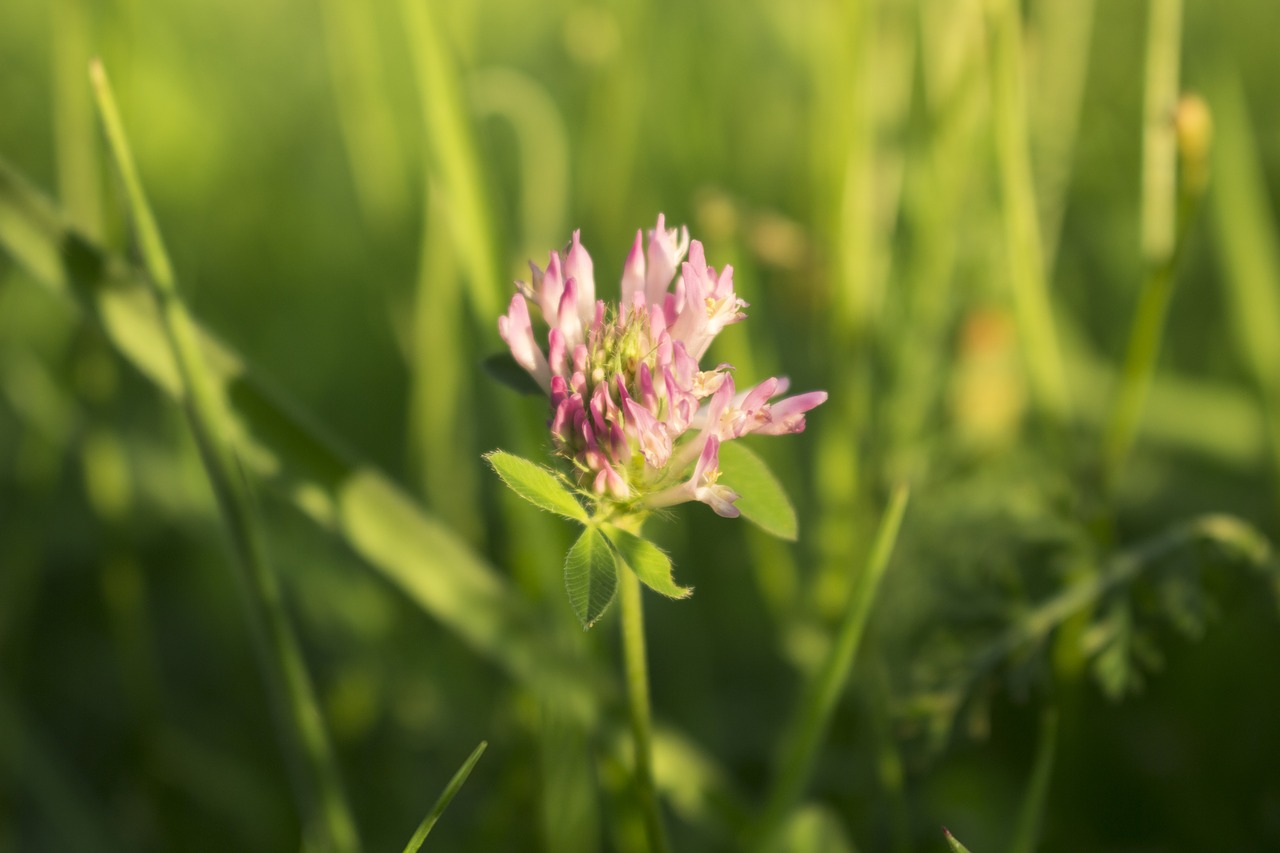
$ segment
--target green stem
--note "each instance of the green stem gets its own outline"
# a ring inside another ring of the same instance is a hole
[[[426,815],[405,847],[403,853],[417,853],[445,810],[467,779],[488,745],[486,741],[481,741],[452,778],[433,806],[430,812]]]
[[[628,700],[628,709],[634,745],[635,781],[643,814],[650,850],[657,853],[670,850],[666,836],[654,781],[652,763],[652,730],[644,628],[642,593],[639,580],[629,568],[620,565],[618,575],[623,652]]]
[[[243,472],[229,446],[222,438],[225,421],[200,349],[197,329],[179,297],[170,259],[142,187],[107,76],[100,62],[91,63],[91,78],[111,153],[120,171],[132,213],[146,269],[152,281],[161,319],[181,381],[184,407],[231,543],[234,563],[247,594],[250,622],[259,641],[259,654],[265,681],[282,708],[282,727],[306,769],[297,781],[298,806],[307,820],[326,835],[331,851],[359,851],[360,844],[300,647],[282,600],[278,580],[267,561],[261,530]]]
[[[1029,149],[1022,54],[1023,46],[1020,4],[1013,0],[988,0],[992,23],[993,118],[1004,222],[1004,236],[1015,312],[1026,357],[1033,393],[1040,410],[1060,429],[1067,426],[1072,415],[1069,391],[1053,320]]]
[[[1030,780],[1019,813],[1011,853],[1034,853],[1047,802],[1059,738],[1058,711],[1051,707],[1043,712],[1037,740],[1037,750]]]
[[[1147,269],[1129,339],[1118,391],[1104,435],[1103,456],[1104,489],[1112,492],[1135,440],[1156,367],[1174,285],[1176,268],[1203,186],[1195,184],[1184,185],[1180,194],[1177,177],[1178,142],[1174,116],[1178,91],[1181,0],[1152,0],[1148,30],[1145,107],[1142,227],[1143,251]]]
[[[1280,317],[1280,226],[1271,207],[1257,138],[1250,120],[1243,90],[1234,70],[1228,66],[1219,76],[1211,93],[1220,129],[1214,157],[1215,190],[1211,198],[1212,217],[1223,266],[1232,344],[1255,382],[1272,453],[1274,484],[1280,489],[1280,337],[1275,333]]]
[[[899,486],[894,492],[878,530],[867,563],[855,581],[842,622],[822,667],[800,706],[788,748],[785,752],[758,831],[753,840],[758,849],[766,848],[780,829],[788,814],[801,797],[811,776],[818,749],[825,735],[837,701],[850,680],[851,672],[879,585],[892,555],[909,496],[907,486]]]

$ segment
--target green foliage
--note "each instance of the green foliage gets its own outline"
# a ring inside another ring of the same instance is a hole
[[[647,540],[611,524],[604,524],[601,529],[617,551],[619,557],[647,587],[667,597],[681,599],[689,597],[694,592],[692,588],[681,587],[674,582],[671,561],[667,554]]]
[[[582,532],[566,556],[564,567],[564,583],[570,602],[584,629],[591,628],[612,602],[617,588],[617,568],[614,551],[599,529],[589,525]]]
[[[520,457],[496,449],[484,456],[508,487],[518,495],[541,509],[584,524],[588,523],[588,516],[584,508],[575,498],[561,477],[550,470]]]
[[[809,754],[776,817],[784,847],[912,851],[944,849],[937,827],[959,823],[982,849],[1280,849],[1269,755],[1280,753],[1275,561],[1280,396],[1277,103],[1270,98],[1280,7],[1249,0],[898,2],[694,5],[676,21],[662,5],[199,0],[0,3],[0,840],[0,849],[274,850],[324,846],[290,794],[308,775],[281,763],[262,677],[227,560],[218,507],[180,408],[190,388],[152,291],[162,230],[220,422],[205,428],[254,482],[281,614],[290,616],[323,719],[366,849],[397,849],[463,745],[487,739],[501,758],[472,775],[422,849],[640,850],[663,824],[675,850],[750,849],[784,755]],[[732,263],[750,321],[724,329],[706,359],[733,363],[743,383],[778,374],[831,393],[803,435],[722,446],[722,483],[743,495],[739,522],[684,508],[641,532],[639,517],[592,519],[591,500],[550,470],[544,393],[504,354],[493,323],[517,279],[578,227],[594,258],[597,296],[612,297],[631,238],[661,210],[703,242],[711,264]],[[560,558],[578,538],[586,559],[584,615],[609,581],[647,583],[647,651],[654,706],[652,808],[639,809],[616,637],[577,630],[564,613]],[[112,70],[138,164],[127,185],[106,154],[85,69],[95,54]],[[868,573],[867,552],[896,483],[912,487],[889,571]],[[497,446],[524,460],[511,479],[551,516],[502,499],[478,454]],[[823,708],[807,749],[791,752],[783,721]],[[1214,132],[1188,125],[1181,95],[1201,92]],[[139,231],[130,203],[145,183],[159,223]],[[1208,180],[1202,216],[1186,209]]]
[[[781,484],[763,461],[740,442],[725,442],[720,446],[719,467],[724,481],[742,497],[735,504],[742,516],[770,534],[792,542],[798,537],[798,523],[795,510]]]

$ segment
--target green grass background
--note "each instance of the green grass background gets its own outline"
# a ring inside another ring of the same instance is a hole
[[[565,598],[559,571],[573,531],[507,495],[479,457],[497,446],[535,458],[547,451],[542,401],[515,397],[480,371],[513,280],[581,227],[602,296],[610,296],[633,234],[662,211],[706,243],[712,264],[731,263],[751,319],[724,332],[708,358],[734,362],[741,384],[779,373],[832,394],[802,436],[753,443],[787,486],[800,513],[800,542],[786,545],[695,505],[648,527],[696,594],[688,601],[646,599],[660,780],[676,849],[735,849],[767,789],[782,734],[839,621],[893,484],[910,482],[913,498],[864,643],[788,842],[798,850],[944,850],[943,823],[976,852],[1014,848],[1047,708],[1059,721],[1038,850],[1262,850],[1280,848],[1280,634],[1274,583],[1193,547],[1178,552],[1169,584],[1134,587],[984,664],[983,650],[1128,549],[1203,513],[1230,513],[1275,538],[1280,467],[1280,231],[1280,111],[1273,100],[1280,7],[1254,0],[1135,2],[928,0],[651,3],[42,0],[0,6],[0,158],[56,200],[68,225],[120,257],[137,258],[120,183],[102,146],[86,73],[89,56],[103,57],[187,305],[307,427],[357,461],[337,476],[299,432],[228,431],[243,456],[366,849],[398,849],[479,740],[491,745],[426,843],[436,850],[635,850],[644,838],[627,795],[618,679],[616,613],[583,636]],[[180,410],[121,354],[146,325],[75,309],[6,244],[0,255],[0,850],[296,849],[302,831],[212,494]],[[1103,438],[1144,275],[1143,223],[1166,213],[1143,199],[1144,94],[1150,8],[1179,11],[1177,88],[1203,94],[1215,120],[1211,187],[1185,238],[1156,369],[1133,451],[1106,483]],[[1046,296],[1056,343],[1019,307]],[[404,488],[427,515],[388,499],[374,471]],[[449,585],[489,566],[501,586]],[[1028,202],[1035,243],[1018,230],[1018,201]],[[1162,660],[1155,672],[1135,664],[1151,645]],[[1060,390],[1040,378],[1062,362]]]

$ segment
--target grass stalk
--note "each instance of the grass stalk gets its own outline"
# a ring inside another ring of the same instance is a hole
[[[100,238],[102,233],[102,206],[99,162],[94,140],[93,107],[84,84],[84,68],[91,58],[92,15],[90,5],[84,0],[53,0],[51,8],[54,25],[53,53],[54,75],[54,147],[56,158],[58,191],[70,219],[76,228],[92,238]]]
[[[401,12],[413,62],[421,108],[430,178],[441,194],[450,232],[458,249],[458,259],[470,286],[466,291],[478,327],[488,330],[500,310],[499,289],[506,281],[497,268],[493,229],[468,111],[458,73],[451,61],[451,52],[428,0],[401,0]]]
[[[375,230],[386,231],[402,218],[409,205],[404,154],[397,127],[395,111],[389,103],[383,46],[379,43],[376,14],[382,8],[379,4],[350,3],[343,0],[322,0],[321,11],[326,56],[336,103],[338,122],[362,215]]]
[[[618,592],[621,614],[621,627],[628,711],[634,747],[635,784],[644,820],[646,834],[651,853],[663,853],[670,850],[655,786],[652,762],[652,726],[644,628],[642,592],[639,580],[629,568],[620,565],[618,575]]]
[[[1015,312],[1036,405],[1058,429],[1068,426],[1073,412],[1053,318],[1030,156],[1022,50],[1023,44],[1020,4],[1013,0],[988,0],[992,48],[992,100],[995,142],[1003,217],[1004,241]]]
[[[402,591],[417,607],[443,624],[479,654],[501,665],[515,680],[562,704],[577,719],[590,724],[601,700],[609,698],[612,682],[603,671],[559,645],[510,583],[435,516],[427,512],[387,476],[348,453],[292,403],[254,377],[254,371],[235,352],[193,322],[209,376],[225,405],[226,431],[240,447],[244,464],[315,523],[339,536],[358,557]],[[148,282],[127,261],[69,229],[49,200],[0,160],[0,245],[36,282],[55,294],[74,300],[124,360],[167,395],[181,400],[182,386]]]
[[[488,743],[482,740],[468,758],[454,775],[429,812],[424,818],[405,847],[402,853],[417,853],[444,811],[462,787],[487,747]]]
[[[1041,227],[1044,243],[1045,270],[1052,271],[1055,265],[1078,136],[1084,91],[1090,64],[1090,47],[1097,0],[1041,0],[1032,8],[1037,39],[1037,60],[1035,64],[1035,90],[1040,94],[1031,106],[1031,140],[1038,192]]]
[[[284,740],[293,748],[300,775],[295,792],[304,821],[321,832],[333,851],[359,851],[359,839],[300,647],[281,597],[278,580],[267,562],[261,529],[243,473],[223,436],[222,422],[193,324],[178,293],[173,269],[140,180],[108,79],[100,62],[92,63],[90,76],[109,146],[123,181],[144,262],[151,280],[164,328],[181,380],[184,407],[230,540],[233,558],[248,599],[250,621],[258,640],[260,663],[266,684],[281,706]]]
[[[1227,297],[1232,340],[1253,379],[1260,401],[1273,459],[1275,487],[1280,491],[1280,337],[1275,333],[1280,324],[1280,223],[1269,205],[1259,149],[1239,80],[1224,71],[1211,92],[1219,129],[1214,154],[1215,191],[1210,195],[1212,219],[1226,273]]]
[[[1142,234],[1145,274],[1121,372],[1120,383],[1103,438],[1103,474],[1105,490],[1112,492],[1134,443],[1155,372],[1173,290],[1177,265],[1202,188],[1178,183],[1178,144],[1175,116],[1178,94],[1181,0],[1152,0],[1148,25],[1143,153]]]
[[[808,785],[819,748],[825,736],[838,699],[849,683],[853,666],[880,583],[889,564],[909,497],[909,489],[900,485],[894,492],[880,524],[865,566],[855,580],[842,621],[822,666],[803,697],[774,780],[761,821],[753,839],[757,849],[767,849]]]
[[[1034,853],[1047,804],[1058,742],[1058,711],[1051,707],[1043,712],[1037,737],[1037,747],[1031,776],[1019,812],[1010,853]]]

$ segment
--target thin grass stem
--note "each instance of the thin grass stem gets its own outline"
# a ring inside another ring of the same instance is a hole
[[[90,58],[92,29],[90,4],[83,0],[54,0],[51,7],[53,15],[54,105],[54,137],[59,194],[73,224],[86,235],[98,239],[102,233],[102,208],[99,164],[94,144],[93,107],[84,84],[84,68]]]
[[[1103,437],[1103,481],[1105,490],[1112,493],[1135,442],[1155,373],[1175,282],[1175,273],[1204,187],[1193,182],[1178,182],[1178,141],[1175,119],[1179,82],[1179,47],[1181,36],[1181,0],[1152,0],[1148,25],[1143,163],[1142,224],[1143,253],[1146,269],[1115,399]]]
[[[988,0],[992,47],[993,116],[1004,229],[1004,241],[1014,306],[1034,397],[1039,408],[1059,430],[1069,425],[1073,413],[1053,317],[1030,158],[1026,111],[1021,7],[1015,0]]]
[[[464,763],[454,775],[429,812],[424,818],[405,847],[402,853],[416,853],[422,846],[426,838],[445,810],[464,784],[488,745],[486,741],[481,741]]]
[[[900,485],[893,493],[879,527],[865,566],[856,579],[837,633],[820,670],[803,697],[761,820],[752,840],[757,849],[767,849],[808,785],[819,748],[825,736],[838,699],[849,683],[853,666],[880,583],[890,562],[909,497],[909,488]]]
[[[281,597],[278,580],[267,562],[261,530],[243,472],[226,442],[210,377],[205,367],[195,328],[178,294],[173,268],[140,181],[110,84],[101,62],[93,62],[90,76],[111,153],[121,174],[145,265],[151,278],[165,331],[184,389],[184,409],[193,432],[231,542],[233,560],[247,594],[250,621],[259,640],[260,665],[268,687],[282,707],[284,740],[295,749],[299,775],[295,791],[304,820],[322,833],[333,851],[359,851],[360,843],[300,647]]]
[[[410,602],[440,622],[482,656],[500,665],[518,682],[560,702],[574,718],[591,725],[601,701],[608,701],[614,684],[604,671],[558,644],[509,582],[443,523],[424,509],[386,475],[350,454],[292,402],[256,378],[254,369],[227,345],[195,325],[208,372],[226,406],[226,431],[244,450],[243,463],[312,521],[342,539],[362,561],[403,592]],[[121,357],[166,395],[182,400],[183,390],[149,284],[130,262],[69,229],[49,200],[0,159],[0,245],[42,288],[75,302]]]
[[[466,291],[478,327],[488,330],[499,311],[499,288],[504,277],[498,274],[492,224],[471,126],[471,120],[456,69],[451,61],[449,47],[427,0],[401,0],[401,10],[406,34],[409,39],[421,108],[430,176],[433,183],[441,191],[449,228],[459,251],[459,261],[470,286]]]
[[[1037,737],[1037,748],[1031,776],[1020,808],[1010,853],[1034,853],[1047,804],[1059,737],[1058,711],[1051,707],[1043,712]]]
[[[1223,261],[1232,341],[1253,378],[1260,401],[1272,454],[1275,487],[1280,491],[1280,337],[1275,332],[1280,326],[1280,223],[1269,205],[1257,137],[1251,125],[1240,80],[1225,70],[1211,92],[1219,129],[1214,154],[1215,192],[1211,194],[1212,218]]]

